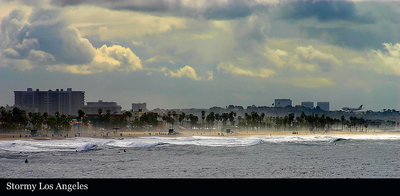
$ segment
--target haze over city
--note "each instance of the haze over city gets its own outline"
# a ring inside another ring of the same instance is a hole
[[[74,1],[56,0],[34,1],[0,1],[0,106],[13,105],[14,101],[13,91],[31,88],[43,90],[69,88],[85,92],[85,101],[115,101],[125,109],[129,109],[134,102],[146,102],[149,109],[160,108],[208,108],[214,106],[241,105],[271,106],[276,98],[288,98],[293,100],[293,106],[304,101],[329,101],[331,110],[338,110],[345,106],[356,107],[363,104],[366,110],[399,109],[400,97],[400,28],[400,1],[336,1],[238,0],[234,1],[206,0],[176,1],[162,0],[116,1],[112,3],[105,1]]]

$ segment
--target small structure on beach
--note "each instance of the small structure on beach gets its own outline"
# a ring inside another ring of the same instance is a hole
[[[174,129],[172,129],[172,128],[168,130],[168,134],[170,135],[175,134]]]
[[[226,129],[226,133],[231,133],[231,129]]]
[[[31,130],[30,135],[31,133],[32,138],[33,137],[37,136],[37,130]]]
[[[115,137],[117,133],[120,128],[118,127],[114,127],[113,130],[114,130],[113,133]]]

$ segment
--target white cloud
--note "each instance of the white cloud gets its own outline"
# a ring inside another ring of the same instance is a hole
[[[47,70],[54,71],[60,71],[67,72],[75,74],[91,74],[101,72],[117,71],[122,72],[129,72],[144,69],[140,58],[129,49],[118,45],[114,45],[109,47],[106,44],[101,47],[96,49],[95,55],[93,59],[89,64],[75,65],[63,65],[49,66]]]
[[[85,36],[99,36],[103,40],[129,39],[151,35],[155,35],[167,32],[176,29],[181,29],[186,28],[186,20],[187,19],[167,16],[159,16],[136,12],[116,10],[110,10],[105,8],[90,6],[81,6],[77,7],[68,7],[63,10],[63,16]],[[141,43],[136,41],[135,43]]]
[[[283,67],[287,62],[286,58],[285,60],[284,58],[288,56],[288,52],[284,51],[285,50],[275,49],[277,50],[272,49],[267,46],[266,45],[264,55],[268,60],[272,61],[272,63],[278,67]]]
[[[225,73],[227,73],[240,76],[248,76],[253,77],[266,78],[270,77],[275,74],[275,71],[271,69],[263,68],[256,69],[252,69],[240,67],[228,62],[224,62],[217,65],[217,69],[218,71],[222,71]]]
[[[79,31],[64,20],[59,15],[59,10],[49,9],[37,9],[30,13],[25,13],[19,10],[13,11],[8,16],[3,18],[1,25],[0,38],[0,52],[1,60],[0,64],[4,65],[13,66],[21,70],[28,70],[38,66],[46,66],[47,70],[67,72],[75,74],[90,74],[99,72],[112,71],[129,72],[143,69],[141,59],[129,48],[118,45],[114,45],[110,46],[104,45],[99,48],[95,48],[88,39],[82,37]]]
[[[185,77],[194,80],[202,80],[202,78],[198,76],[194,68],[188,65],[185,65],[185,66],[175,71],[168,70],[168,74],[170,77],[179,78]]]
[[[296,53],[299,59],[303,62],[307,64],[312,64],[317,65],[322,69],[326,71],[338,65],[341,65],[341,63],[334,55],[322,52],[316,49],[312,46],[311,45],[306,47],[300,46],[296,48]]]
[[[158,56],[154,56],[149,58],[144,61],[144,62],[148,63],[152,63],[167,62],[171,64],[175,64],[175,61],[171,58],[173,57],[168,56],[164,56],[156,55]]]
[[[396,75],[400,75],[400,43],[393,44],[391,43],[385,43],[383,44],[387,52],[383,52],[379,50],[372,50],[369,55],[370,59],[370,62],[366,62],[368,63],[372,62],[373,64],[370,65],[371,68],[377,72],[381,74]]]
[[[97,49],[97,51],[96,55],[93,60],[92,64],[104,64],[106,68],[107,67],[118,70],[119,71],[132,71],[139,70],[143,68],[141,61],[141,60],[137,55],[132,52],[130,48],[126,48],[118,45],[115,45],[108,47],[104,44],[101,48]]]
[[[264,48],[264,52],[262,54],[266,60],[267,60],[273,65],[281,69],[287,69],[294,68],[295,71],[300,71],[315,72],[319,71],[328,72],[338,68],[343,64],[335,55],[322,51],[322,50],[311,45],[305,46],[299,46],[295,44],[287,45],[288,40],[281,40],[281,44],[279,49],[277,49],[272,46],[277,44],[272,44],[270,45],[266,44]],[[318,46],[324,48],[328,51],[332,52],[332,48],[324,46]],[[335,47],[335,52],[343,52],[342,50],[338,51]]]
[[[213,80],[214,78],[214,73],[212,71],[208,71],[207,73],[208,75],[207,80]]]

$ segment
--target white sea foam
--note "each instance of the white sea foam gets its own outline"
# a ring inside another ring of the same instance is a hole
[[[115,147],[122,148],[146,148],[168,144],[175,145],[186,145],[209,146],[219,147],[217,146],[231,147],[250,146],[257,145],[261,143],[316,143],[314,142],[331,143],[343,140],[400,140],[400,135],[390,134],[382,135],[384,134],[377,135],[369,134],[355,135],[316,136],[309,135],[305,136],[263,136],[241,137],[211,137],[203,136],[181,137],[143,137],[135,138],[115,139],[93,138],[72,138],[60,140],[26,140],[4,141],[0,141],[0,150],[20,152],[62,151],[84,151],[93,150],[99,148]]]
[[[97,146],[98,145],[89,143],[87,144],[86,144],[77,148],[76,147],[76,151],[86,151],[93,150],[97,148]]]

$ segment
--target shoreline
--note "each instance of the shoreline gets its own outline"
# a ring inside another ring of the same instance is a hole
[[[79,137],[92,138],[118,139],[125,138],[150,137],[188,137],[197,136],[220,137],[245,137],[268,136],[274,137],[279,136],[327,136],[372,135],[396,135],[400,136],[400,130],[383,130],[355,131],[344,131],[340,130],[322,131],[294,130],[256,130],[258,131],[250,130],[235,130],[230,133],[222,132],[224,131],[206,130],[179,130],[174,134],[169,135],[167,131],[120,131],[116,132],[112,131],[99,131],[85,130],[83,131],[64,131],[59,134],[61,135],[54,135],[54,131],[38,131],[38,136],[32,136],[29,131],[18,131],[11,133],[0,133],[0,141],[11,140],[26,140],[30,139],[37,140],[56,140]]]

